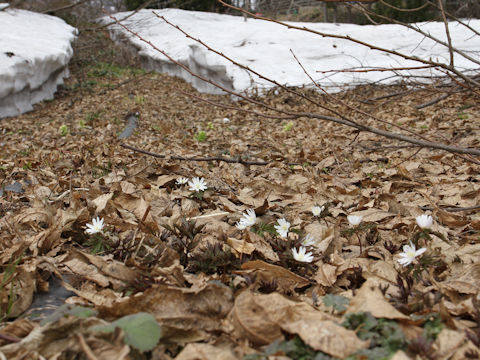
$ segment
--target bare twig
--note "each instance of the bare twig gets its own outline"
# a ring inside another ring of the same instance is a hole
[[[199,43],[211,51],[223,57],[235,65],[240,67],[258,76],[263,79],[283,88],[284,89],[308,100],[318,106],[326,110],[334,113],[342,118],[341,120],[347,121],[350,125],[360,130],[363,125],[358,124],[335,111],[308,98],[303,95],[284,86],[273,80],[262,75],[246,66],[242,65],[220,52],[212,48],[199,39],[193,37],[178,26],[173,24],[162,16],[158,16],[154,11],[153,13],[158,17],[165,21],[166,23],[175,28],[191,39]],[[427,142],[431,143],[428,139],[421,135],[416,133],[409,129],[401,126],[378,118],[359,109],[346,104],[350,109],[372,118],[378,121],[398,128],[410,133],[423,139]],[[333,97],[323,90],[306,71],[302,64],[300,64],[303,70],[313,83],[323,91],[328,97]],[[291,51],[297,62],[299,62],[295,55],[292,51]],[[284,113],[294,115],[294,114],[282,111]],[[353,126],[354,124],[361,127]],[[330,117],[327,119],[332,121]],[[340,100],[336,99],[337,103]],[[271,109],[277,111],[277,109]],[[429,65],[430,68],[432,65]]]
[[[467,28],[475,34],[479,36],[480,36],[480,32],[479,32],[473,28],[468,24],[464,22],[460,19],[456,17],[452,14],[446,11],[444,11],[447,16],[452,19],[459,23]],[[429,0],[426,2],[440,10],[437,5],[433,2]]]
[[[441,208],[443,207],[438,207],[439,209],[450,212],[457,212],[468,211],[472,211],[480,209],[480,205],[475,205],[477,206],[465,207],[447,207]],[[423,206],[419,209],[426,211],[431,211],[436,209],[437,208],[427,206]]]
[[[416,109],[422,109],[426,107],[430,106],[437,103],[446,98],[450,96],[453,93],[449,92],[451,93],[446,93],[434,99],[421,104],[415,106]]]
[[[438,0],[438,6],[439,6],[442,17],[445,27],[446,36],[447,36],[448,47],[450,55],[450,67],[454,69],[454,56],[451,38],[448,25],[448,21],[447,21],[443,5],[443,1],[442,0]]]
[[[436,66],[430,65],[425,65],[423,66],[410,67],[388,68],[373,68],[363,67],[360,69],[353,68],[349,69],[344,69],[328,70],[324,71],[320,70],[316,71],[316,72],[324,74],[329,73],[339,73],[343,72],[354,73],[380,72],[394,71],[409,70],[413,70],[424,69],[433,68]]]
[[[229,105],[214,101],[204,98],[195,94],[184,91],[180,89],[175,90],[179,92],[187,96],[187,97],[196,99],[214,106],[237,111],[247,113],[266,118],[281,120],[291,120],[296,119],[296,116],[288,116],[270,115],[263,112],[258,112],[253,110],[247,109],[237,106]]]
[[[199,162],[220,161],[228,163],[238,163],[246,165],[257,165],[264,166],[269,164],[272,162],[264,161],[247,161],[240,158],[235,159],[231,159],[222,157],[186,157],[174,155],[168,156],[151,152],[134,147],[127,144],[122,143],[120,146],[127,149],[147,155],[158,158],[175,160],[179,160]]]
[[[332,95],[328,94],[310,75],[306,70],[302,64],[298,59],[292,50],[290,50],[295,59],[304,72],[309,78],[321,91],[325,93],[325,95],[329,97],[334,98],[335,101],[340,103],[347,107],[347,108],[363,115],[371,118],[377,121],[400,129],[407,132],[411,133],[412,135],[420,137],[426,141],[430,141],[429,139],[409,129],[397,124],[390,122],[384,120],[379,118],[356,107],[352,106],[348,104],[342,100],[337,98]]]
[[[450,70],[450,66],[446,64],[419,58],[413,55],[404,54],[394,50],[377,46],[352,37],[348,35],[342,35],[327,33],[311,29],[305,26],[299,26],[255,14],[246,10],[224,2],[223,0],[216,0],[220,3],[229,8],[245,13],[254,18],[279,24],[290,29],[294,29],[311,33],[324,37],[340,39],[350,41],[369,48],[375,50],[401,57],[402,58],[442,68],[453,73],[468,82],[470,82],[476,86],[480,87],[480,83],[472,79],[454,68]],[[410,25],[396,21],[397,24],[403,25],[443,45],[448,46],[447,44],[420,30]],[[480,61],[453,47],[453,50],[474,63],[480,64]],[[358,4],[365,11],[374,15],[381,17],[377,14],[373,13],[362,5]],[[389,18],[385,18],[391,21],[393,20]]]
[[[219,161],[229,163],[237,163],[245,165],[249,165],[264,166],[281,161],[250,161],[244,160],[240,158],[233,159],[221,157],[186,157],[174,155],[169,156],[155,153],[141,149],[137,148],[127,144],[121,143],[120,146],[130,150],[157,158],[173,160],[190,161],[198,162]],[[357,160],[361,163],[376,161],[384,162],[388,162],[388,158],[381,158],[374,160],[368,158]],[[287,162],[286,165],[291,166],[303,166],[307,163],[291,162]],[[318,165],[318,162],[307,162],[309,166],[314,166]]]
[[[480,65],[480,60],[476,59],[465,53],[465,52],[454,47],[453,46],[449,47],[449,44],[418,28],[407,23],[393,19],[383,15],[377,14],[373,12],[364,6],[360,4],[358,6],[365,12],[396,24],[401,25],[407,28],[419,33],[425,37],[430,39],[450,49],[454,52],[474,63]],[[457,70],[449,65],[443,63],[439,63],[434,61],[422,59],[413,56],[413,60],[427,64],[435,65],[441,67],[454,73],[465,80],[473,83],[477,86],[480,86],[480,84]],[[399,55],[406,59],[405,54]],[[397,53],[397,55],[401,53]]]
[[[420,147],[411,155],[399,162],[391,166],[391,168],[396,168],[403,163],[406,162],[417,155],[417,154],[424,148]]]
[[[221,56],[233,64],[257,76],[262,79],[267,81],[287,91],[308,101],[313,104],[338,116],[344,118],[344,116],[335,110],[327,107],[324,105],[296,91],[291,88],[279,83],[278,82],[259,73],[249,67],[239,63],[231,58],[209,46],[201,40],[192,36],[186,32],[178,26],[171,23],[164,17],[157,14],[153,12],[156,16],[164,21],[171,26],[177,29],[187,37],[197,42],[209,50]],[[354,122],[350,120],[348,121]]]
[[[406,90],[384,95],[373,98],[362,100],[359,102],[366,103],[371,103],[380,100],[388,99],[394,97],[406,95],[411,93],[414,92],[424,90],[422,89],[413,89],[409,90]]]
[[[420,6],[416,8],[407,8],[409,9],[401,8],[397,7],[392,5],[388,3],[383,0],[379,0],[379,2],[388,7],[401,12],[414,12],[419,11],[423,9],[427,6],[429,5],[428,2],[423,4]]]
[[[425,140],[421,140],[400,134],[390,132],[364,125],[356,123],[343,117],[337,118],[316,113],[306,112],[293,112],[276,108],[257,100],[251,98],[245,95],[227,88],[190,70],[187,66],[173,59],[169,54],[127,27],[112,16],[108,15],[112,20],[116,21],[117,24],[128,32],[135,36],[169,59],[173,63],[179,66],[191,75],[224,91],[225,92],[272,111],[297,118],[304,116],[309,118],[325,120],[348,126],[353,127],[361,131],[368,131],[382,136],[412,143],[422,146],[432,148],[439,149],[455,153],[465,153],[480,156],[480,150],[446,145]],[[252,15],[258,18],[263,18],[253,14]],[[228,7],[237,8],[227,4]],[[269,18],[269,21],[276,21]],[[222,0],[217,0],[222,3]],[[211,161],[209,160],[202,160],[205,161]],[[244,11],[242,8],[240,11]],[[211,160],[216,160],[212,158]]]

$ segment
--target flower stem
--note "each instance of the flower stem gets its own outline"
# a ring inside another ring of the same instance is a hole
[[[358,240],[360,248],[360,255],[361,255],[363,251],[362,248],[361,240],[359,236],[358,237],[358,233],[355,233],[356,236]]]

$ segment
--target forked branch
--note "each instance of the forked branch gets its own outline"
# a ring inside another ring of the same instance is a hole
[[[336,117],[326,115],[312,112],[297,112],[280,109],[248,96],[228,88],[194,72],[185,65],[179,62],[163,50],[159,48],[151,42],[140,35],[123,24],[114,17],[109,15],[111,19],[128,32],[150,46],[163,55],[170,61],[180,67],[192,76],[197,78],[218,88],[231,95],[244,100],[277,114],[282,118],[296,119],[302,117],[324,120],[355,128],[360,131],[367,131],[381,136],[414,144],[418,146],[442,150],[454,153],[480,156],[480,149],[460,147],[426,140],[387,131],[355,122],[347,118],[341,114],[335,113]],[[203,45],[210,51],[212,51],[225,58],[234,64],[264,79],[293,93],[298,96],[302,97],[327,111],[333,112],[332,110],[317,102],[297,92],[274,81],[231,59],[222,53],[208,46],[199,39],[194,38],[175,25],[164,19],[163,20],[176,28],[187,36]],[[272,19],[265,18],[252,14],[247,11],[248,14],[257,18],[278,23],[287,27],[316,33],[321,36],[330,36],[330,34],[324,34],[305,28],[301,28],[283,23]],[[398,54],[395,51],[384,49],[353,39],[348,36],[333,35],[332,37],[342,38],[352,41],[357,42],[370,48],[391,53]],[[425,62],[425,64],[432,66],[439,66],[450,70],[444,63],[443,66],[434,62]],[[242,11],[244,10],[225,3],[221,0],[217,0],[221,3],[228,7]],[[400,56],[412,60],[417,58],[397,54]],[[479,160],[471,159],[475,163],[480,164]],[[206,101],[214,105],[218,105],[210,101]],[[415,136],[421,136],[416,133]],[[243,111],[239,107],[238,110]]]

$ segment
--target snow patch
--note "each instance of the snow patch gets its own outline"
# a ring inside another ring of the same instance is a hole
[[[434,69],[359,72],[342,71],[348,69],[417,67],[424,64],[384,52],[377,51],[344,39],[324,37],[303,31],[287,28],[270,22],[252,19],[245,22],[243,17],[211,13],[188,11],[170,8],[159,10],[142,10],[121,22],[127,27],[166,53],[176,61],[186,66],[192,71],[237,92],[260,90],[275,86],[268,82],[231,63],[180,32],[155,15],[162,16],[194,37],[242,64],[286,86],[312,86],[312,82],[294,58],[290,50],[294,52],[310,76],[328,91],[336,91],[348,86],[372,83],[390,84],[401,80],[400,75],[415,75],[427,82],[433,76],[445,76],[444,72]],[[449,64],[449,53],[448,48],[408,28],[396,24],[378,25],[367,25],[319,23],[290,23],[300,27],[307,27],[319,32],[350,37],[407,55]],[[222,92],[218,88],[193,76],[147,44],[115,23],[109,27],[112,39],[141,59],[144,67],[185,79],[201,92],[218,94]],[[468,29],[456,23],[450,23],[450,31],[454,46],[475,57],[480,49],[480,37],[475,35]],[[444,24],[431,22],[411,24],[447,43]],[[478,70],[478,65],[457,54],[454,59],[456,68],[467,73],[471,70]],[[119,21],[132,13],[124,12],[113,15]],[[468,24],[474,28],[480,28],[480,20],[471,20]],[[105,17],[98,22],[109,23],[113,20]]]
[[[53,97],[58,85],[63,83],[63,79],[69,75],[67,65],[73,54],[73,50],[71,44],[77,34],[77,30],[58,18],[52,16],[35,13],[23,10],[9,9],[0,12],[0,65],[0,118],[18,115],[25,112],[33,110],[33,104]]]

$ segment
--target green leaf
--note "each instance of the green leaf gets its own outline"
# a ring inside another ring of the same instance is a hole
[[[125,332],[125,337],[124,339],[125,343],[137,349],[142,352],[152,350],[158,342],[161,336],[161,328],[154,317],[147,313],[141,312],[139,313],[125,316],[107,325],[99,325],[91,327],[90,330],[99,332],[110,333],[114,331],[117,326]]]
[[[325,306],[329,307],[333,307],[334,310],[341,312],[345,311],[350,301],[348,298],[341,296],[330,294],[328,294],[323,297],[323,302]]]
[[[198,140],[196,141],[202,142],[206,141],[207,135],[205,131],[199,131],[195,136],[195,138]]]

